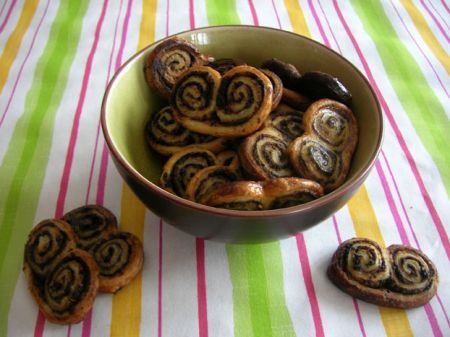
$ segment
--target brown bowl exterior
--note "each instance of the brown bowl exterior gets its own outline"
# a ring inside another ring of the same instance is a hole
[[[227,26],[203,28],[178,34],[177,35],[194,41],[203,35],[211,38],[226,31],[229,40],[230,29],[241,37],[249,33],[264,36],[265,33],[286,35],[292,42],[301,41],[314,46],[315,50],[324,51],[344,64],[353,72],[349,77],[358,76],[359,87],[361,83],[365,86],[363,92],[373,109],[370,126],[361,127],[359,132],[370,132],[372,136],[358,145],[355,155],[357,164],[352,169],[346,182],[336,190],[316,200],[306,204],[282,209],[266,211],[239,211],[227,210],[201,205],[174,195],[157,186],[155,177],[144,169],[134,164],[132,156],[127,155],[130,147],[120,143],[113,131],[113,127],[117,128],[115,121],[111,121],[115,110],[110,107],[116,82],[121,80],[121,72],[125,72],[137,62],[141,62],[155,46],[155,43],[135,55],[120,68],[108,86],[103,101],[101,119],[104,136],[116,167],[127,184],[145,206],[168,223],[185,232],[200,238],[232,243],[257,243],[277,240],[289,237],[320,223],[345,205],[361,186],[373,166],[381,147],[383,131],[383,122],[381,109],[375,94],[365,78],[351,63],[321,44],[299,35],[270,28],[247,26]],[[360,106],[364,106],[364,97],[358,97]],[[359,119],[368,117],[363,112]],[[235,50],[223,56],[229,57]],[[136,157],[144,155],[140,152]],[[161,106],[154,102],[155,107]]]

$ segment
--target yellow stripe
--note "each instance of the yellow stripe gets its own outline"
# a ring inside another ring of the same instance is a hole
[[[287,10],[291,23],[293,30],[295,33],[303,35],[307,37],[311,37],[311,35],[307,25],[305,17],[301,8],[297,0],[285,0],[284,3]]]
[[[112,306],[112,314],[110,336],[119,337],[125,336],[130,337],[140,335],[141,312],[142,288],[142,273],[139,273],[136,278],[126,287],[122,289],[113,297]],[[121,209],[121,229],[133,233],[143,242],[145,215],[145,207],[124,183],[122,190]],[[142,14],[138,47],[138,51],[153,41],[154,35],[156,4],[157,0],[142,0]]]
[[[348,204],[348,208],[354,225],[354,229],[357,237],[363,237],[371,239],[383,246],[385,245],[376,217],[375,213],[370,203],[366,188],[363,186],[350,201]],[[413,336],[410,324],[405,310],[382,307],[379,307],[380,314],[387,336]]]
[[[22,39],[28,28],[34,15],[39,1],[37,0],[29,0],[25,2],[23,7],[18,21],[16,26],[14,30],[9,37],[6,43],[2,53],[0,56],[0,93],[1,93],[5,84],[12,64],[17,55]]]
[[[447,53],[443,48],[439,41],[434,35],[423,16],[420,12],[410,0],[401,0],[402,4],[407,11],[412,20],[423,39],[435,55],[446,70],[449,75],[450,73],[450,59]]]

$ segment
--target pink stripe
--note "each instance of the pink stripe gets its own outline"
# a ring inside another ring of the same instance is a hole
[[[403,244],[410,245],[410,242],[407,236],[406,232],[399,214],[397,209],[391,192],[387,182],[386,177],[382,168],[381,167],[379,160],[376,160],[375,165],[377,172],[381,182],[382,187],[384,191],[389,207],[394,219],[395,224],[396,224],[399,235]]]
[[[13,0],[3,21],[1,25],[0,26],[0,34],[2,33],[5,27],[8,22],[12,12],[16,4],[17,0]]]
[[[326,46],[330,47],[330,43],[325,33],[319,18],[315,9],[315,7],[311,0],[308,0],[308,4],[312,14],[320,33],[323,40]]]
[[[415,162],[398,126],[385,100],[376,83],[365,58],[364,57],[360,48],[348,26],[340,10],[336,0],[332,0],[339,18],[347,33],[362,63],[367,76],[380,101],[380,103],[384,111],[386,116],[392,127],[402,149],[405,154],[414,176],[418,184],[420,190],[440,237],[446,252],[448,258],[450,259],[450,242],[441,220],[426,189]]]
[[[195,24],[194,7],[194,0],[189,0],[189,13],[190,25],[190,29],[194,29],[196,25]]]
[[[82,332],[81,336],[84,337],[90,337],[91,335],[92,319],[93,313],[93,309],[91,309],[87,314],[84,319],[83,321]]]
[[[320,1],[321,0],[318,0],[318,3],[323,17],[324,17],[327,24],[328,29],[330,32],[336,46],[340,54],[342,54],[342,49],[341,51],[340,45],[337,40],[335,36],[332,28],[328,19],[328,17],[325,12]],[[327,45],[327,46],[331,48],[331,45]],[[320,24],[320,21],[318,21],[318,24]],[[317,23],[317,20],[316,21]]]
[[[71,337],[72,327],[72,326],[70,323],[68,326],[67,333],[66,337]]]
[[[50,1],[48,0],[45,7],[44,12],[33,35],[32,42],[24,60],[20,68],[17,76],[11,93],[9,98],[5,109],[0,120],[0,127],[1,127],[6,115],[9,110],[10,105],[15,94],[16,89],[24,68],[33,48],[39,31],[43,21],[47,13],[49,6]]]
[[[436,294],[436,299],[437,299],[440,306],[443,312],[447,322],[447,323],[450,328],[450,321],[449,316],[448,316],[444,305],[439,295],[440,294]]]
[[[94,170],[97,154],[97,150],[100,137],[100,133],[101,127],[99,122],[97,126],[96,140],[93,153],[93,157],[91,161],[91,164],[87,190],[85,203],[88,204],[89,202]],[[114,33],[113,43],[109,58],[108,69],[105,87],[108,85],[110,78],[111,73],[113,56],[115,51],[119,20],[122,10],[123,0],[121,0],[119,6],[119,12],[116,18]]]
[[[354,297],[353,299],[353,303],[355,310],[357,314],[358,323],[363,337],[366,337],[366,334],[360,310],[357,300]]]
[[[336,234],[338,241],[339,245],[340,244],[342,243],[342,239],[340,234],[337,221],[336,216],[337,215],[333,215],[332,218],[333,224]]]
[[[116,72],[122,64],[122,60],[124,48],[125,46],[128,29],[129,22],[131,10],[132,8],[133,0],[129,0],[128,2],[127,9],[123,26],[122,32],[121,41],[118,53],[116,60],[115,68]]]
[[[255,26],[259,26],[259,22],[257,14],[252,0],[248,0],[249,5],[253,21]]]
[[[35,326],[34,337],[42,337],[44,331],[46,320],[42,312],[39,309],[38,313]]]
[[[324,334],[320,312],[316,296],[310,268],[309,261],[303,234],[296,235],[296,239],[299,257],[302,269],[302,272],[310,304],[315,328],[316,336],[320,337],[324,336]]]
[[[434,74],[439,82],[444,92],[446,93],[447,97],[450,97],[445,85],[442,82],[440,77],[427,56],[424,52],[415,38],[408,28],[406,24],[395,6],[392,1],[390,1],[391,5],[394,9],[397,15],[408,34],[417,47],[420,51],[422,55],[426,60],[429,66],[432,70]]]
[[[208,337],[208,329],[207,306],[206,286],[205,263],[205,251],[204,240],[197,238],[196,241],[196,249],[197,271],[197,280],[198,302],[199,331],[199,337]]]
[[[429,3],[434,12],[439,16],[440,20],[444,23],[448,30],[449,28],[450,30],[450,26],[447,21],[443,18],[441,14],[435,7],[432,1],[429,1]]]
[[[3,4],[0,10],[0,17],[1,17],[3,13],[5,8],[6,8],[7,0],[5,0],[3,3]]]
[[[64,213],[64,206],[67,194],[70,175],[72,166],[75,147],[77,139],[81,115],[82,113],[92,67],[93,60],[97,49],[100,34],[103,23],[105,17],[108,0],[104,0],[102,9],[99,20],[98,19],[94,36],[94,40],[87,60],[83,77],[81,91],[78,100],[73,123],[63,171],[62,179],[61,179],[55,215],[58,218],[62,217]]]
[[[450,41],[449,37],[439,22],[434,15],[430,10],[423,0],[420,0],[420,1],[422,5],[430,16],[437,26],[438,28],[444,36],[448,44]]]
[[[169,14],[170,0],[167,0],[166,5],[166,36],[170,35],[169,34]]]
[[[448,13],[450,13],[450,9],[447,4],[446,1],[447,0],[441,0],[441,2],[444,7]]]
[[[159,238],[159,245],[158,278],[158,337],[162,337],[162,284],[163,262],[163,225],[162,219],[160,219]]]
[[[281,28],[281,23],[279,15],[275,4],[274,0],[272,0],[272,6],[275,13],[278,25],[279,26],[277,27],[281,29],[282,27]]]

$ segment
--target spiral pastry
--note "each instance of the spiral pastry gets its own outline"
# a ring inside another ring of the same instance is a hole
[[[389,289],[401,294],[406,295],[409,304],[416,304],[420,305],[429,301],[433,297],[436,292],[438,281],[438,275],[435,266],[427,256],[418,250],[410,247],[399,245],[392,245],[387,248],[392,258],[392,266],[391,279],[388,285]]]
[[[305,114],[304,118],[305,130],[309,132],[325,143],[335,151],[343,152],[352,154],[356,146],[357,141],[358,129],[356,120],[351,110],[344,104],[328,99],[322,99],[312,104]]]
[[[181,75],[187,71],[191,67],[197,65],[205,65],[209,60],[203,55],[199,51],[194,45],[183,39],[177,37],[173,37],[164,41],[157,45],[147,58],[144,70],[148,85],[158,93],[162,98],[169,99],[174,85]]]
[[[271,127],[276,129],[286,137],[289,142],[296,138],[300,136],[304,133],[303,124],[303,112],[292,108],[284,104],[280,104],[274,111],[273,110],[267,119],[264,124],[265,127]]]
[[[38,305],[41,311],[50,322],[62,324],[71,324],[80,322],[92,307],[97,293],[99,284],[98,275],[98,268],[90,254],[80,249],[75,248],[66,254],[62,255],[58,260],[45,278],[38,281],[34,278],[29,269],[24,268],[25,274],[29,282],[30,290]]]
[[[276,109],[278,106],[281,100],[283,93],[283,84],[279,76],[277,75],[273,72],[267,69],[260,69],[269,79],[273,87],[272,104],[272,111]]]
[[[222,184],[238,180],[238,176],[235,171],[228,167],[220,165],[215,165],[213,166],[207,167],[199,171],[192,177],[187,186],[186,191],[186,198],[196,202],[203,203],[204,201],[213,190]]]
[[[25,266],[31,270],[37,277],[42,278],[49,273],[60,258],[60,257],[76,247],[76,236],[69,224],[61,220],[53,219],[42,220],[38,225],[37,224],[29,234],[27,242],[25,246],[24,261]]]
[[[138,238],[132,234],[127,232],[111,233],[103,238],[94,246],[89,251],[93,257],[99,268],[99,292],[115,293],[124,286],[130,283],[142,268],[144,255],[142,244]]]
[[[207,65],[218,71],[221,74],[223,74],[229,70],[237,66],[241,65],[245,65],[247,64],[243,61],[239,59],[225,58],[221,58],[223,59],[217,59],[213,61],[208,63]]]
[[[79,207],[68,212],[63,216],[63,220],[70,224],[70,225],[76,234],[78,247],[87,250],[100,239],[105,235],[117,231],[118,226],[117,224],[117,220],[114,214],[106,208],[99,205],[88,205],[86,206]]]
[[[172,106],[176,107],[174,116],[183,126],[192,131],[213,136],[233,138],[249,135],[259,129],[271,111],[273,87],[269,79],[262,72],[255,68],[248,66],[236,66],[223,75],[217,96],[215,111],[210,119],[200,120],[193,111],[187,112],[178,107],[176,102],[172,98]],[[215,71],[211,68],[208,68],[210,72]]]
[[[219,186],[212,191],[205,200],[204,204],[215,207],[227,209],[247,211],[264,210],[264,194],[262,186],[260,183],[249,181],[233,181],[235,182],[226,183]]]
[[[220,74],[215,70],[209,67],[203,66],[194,66],[181,76],[174,86],[171,99],[171,104],[179,113],[188,118],[201,121],[210,120],[216,109],[216,100],[221,78]]]
[[[163,172],[159,182],[161,187],[181,197],[185,197],[186,193],[186,187],[193,176],[201,169],[217,164],[217,160],[215,156],[212,152],[203,149],[196,146],[190,146],[172,155],[163,167]]]
[[[156,151],[161,154],[166,156],[171,155],[187,146],[195,144],[200,147],[216,153],[221,151],[226,148],[227,140],[223,138],[218,138],[189,131],[176,121],[173,116],[173,111],[170,105],[153,114],[146,128],[146,136],[148,144]]]
[[[240,168],[240,162],[238,153],[232,150],[226,150],[221,152],[216,155],[218,164],[227,167],[233,171],[239,174]]]
[[[306,96],[293,90],[287,88],[283,88],[282,91],[282,96],[281,101],[285,104],[299,110],[304,111],[311,105],[312,101]]]
[[[299,70],[293,65],[277,59],[274,58],[267,60],[263,63],[261,67],[269,70],[273,72],[279,76],[282,81],[283,85],[288,88],[296,88],[301,77]]]
[[[276,209],[290,207],[309,202],[323,196],[323,188],[316,182],[300,178],[292,177],[280,178],[270,180],[263,182],[265,209]]]
[[[246,137],[239,147],[239,156],[243,170],[251,178],[257,180],[266,180],[274,178],[294,176],[294,172],[287,156],[288,143],[282,134],[275,129],[269,127],[257,132],[250,136]]]

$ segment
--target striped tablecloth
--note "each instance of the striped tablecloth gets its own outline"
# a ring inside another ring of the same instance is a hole
[[[450,5],[447,0],[356,0],[352,1],[320,0],[158,0],[107,0],[101,1],[71,0],[2,0],[0,8],[0,336],[213,336],[450,336],[450,203],[450,99]],[[201,26],[238,23],[276,27],[310,37],[332,48],[353,62],[370,81],[381,103],[386,125],[384,145],[374,168],[365,184],[348,204],[328,220],[298,236],[264,245],[227,245],[196,239],[173,228],[145,209],[123,183],[111,161],[99,127],[99,115],[102,96],[109,79],[127,58],[151,42],[171,34]],[[120,218],[121,228],[137,234],[144,241],[145,259],[143,271],[133,283],[115,295],[99,295],[91,311],[81,324],[62,327],[46,322],[29,293],[21,268],[24,243],[31,228],[41,219],[61,216],[64,212],[86,203],[104,204]],[[420,248],[436,263],[441,281],[437,296],[424,307],[408,311],[383,308],[350,298],[332,285],[324,274],[331,255],[341,241],[355,236],[369,237],[385,245],[400,243]]]

